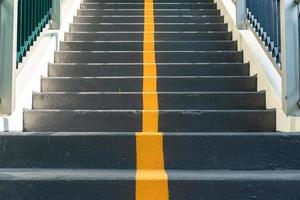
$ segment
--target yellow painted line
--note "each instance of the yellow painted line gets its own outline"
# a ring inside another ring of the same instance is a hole
[[[154,34],[155,30],[154,17],[154,7],[153,0],[144,0],[144,34],[143,57],[143,69],[144,73],[143,84],[143,102],[142,125],[142,132],[136,134],[137,167],[136,178],[136,200],[169,200],[168,181],[168,177],[164,167],[163,136],[163,134],[158,132],[159,109],[158,105],[157,84],[157,69],[155,55],[155,39]]]

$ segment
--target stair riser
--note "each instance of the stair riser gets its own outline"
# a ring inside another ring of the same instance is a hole
[[[114,65],[78,65],[50,64],[49,67],[49,71],[48,75],[51,77],[93,77],[98,76],[102,77],[115,76],[143,76],[143,65],[122,65],[118,66]],[[249,64],[206,64],[198,65],[194,64],[176,65],[161,65],[157,64],[157,72],[158,76],[249,76]]]
[[[207,181],[205,180],[201,181],[177,180],[169,183],[170,199],[183,200],[189,199],[190,200],[208,199],[211,200],[230,200],[253,199],[281,199],[279,200],[287,199],[296,200],[300,195],[299,189],[300,184],[300,180],[293,180],[292,178],[289,180],[271,180],[273,181],[265,180],[221,180]]]
[[[142,93],[136,94],[45,94],[41,94],[35,94],[33,97],[33,109],[59,109],[101,110],[142,110]],[[159,110],[195,110],[199,109],[208,110],[214,110],[221,109],[219,110],[240,109],[265,109],[265,95],[262,93],[252,93],[240,94],[236,93],[232,94],[215,94],[159,94],[158,96]]]
[[[298,139],[299,135],[293,135],[289,136],[278,133],[266,135],[258,133],[248,133],[248,137],[242,134],[218,133],[216,135],[207,133],[200,136],[198,132],[193,135],[182,133],[175,135],[164,136],[164,151],[165,165],[167,169],[202,170],[216,169],[219,170],[225,169],[229,170],[268,170],[291,169],[299,169],[300,165],[300,156]]]
[[[52,131],[71,131],[80,132],[84,131],[91,132],[97,131],[120,132],[137,132],[141,131],[141,113],[138,111],[114,112],[108,111],[104,112],[82,111],[56,111],[52,112],[42,111],[24,111],[24,130],[30,132],[34,130],[43,132]]]
[[[237,170],[267,170],[290,169],[299,169],[300,165],[299,156],[299,142],[294,142],[299,140],[299,135],[292,135],[255,133],[251,134],[241,133],[197,133],[193,134],[189,133],[164,133],[164,157],[166,169],[183,170],[220,170],[224,169]],[[30,168],[34,167],[45,168],[71,168],[136,169],[136,142],[135,133],[85,133],[77,134],[74,133],[59,135],[63,133],[54,135],[50,133],[22,136],[2,136],[0,145],[1,149],[5,147],[5,151],[0,152],[0,157],[2,161],[0,164],[1,168]],[[114,150],[110,151],[112,146],[114,146]]]
[[[275,112],[271,111],[267,111],[231,112],[223,112],[215,111],[217,112],[195,111],[188,111],[176,112],[166,111],[159,114],[159,130],[163,132],[221,132],[242,131],[240,132],[255,131],[259,132],[262,131],[275,131],[274,127],[275,127],[276,116]]]
[[[104,94],[100,95],[86,94],[35,94],[33,97],[33,109],[68,109],[73,110],[71,109],[92,110],[119,110],[117,109],[126,110],[142,110],[142,94]]]
[[[113,78],[115,79],[107,78],[71,78],[73,79],[67,78],[64,79],[60,78],[43,78],[42,81],[42,91],[45,92],[142,92],[142,78]],[[203,77],[201,78],[159,78],[157,81],[157,91],[161,92],[198,91],[256,91],[257,85],[257,79],[254,77],[236,77],[222,78],[224,77],[208,78]]]
[[[39,131],[43,132],[54,131],[78,132],[83,131],[91,132],[95,131],[106,132],[140,132],[142,123],[142,113],[139,111],[77,111],[39,111],[26,111],[24,114],[24,130],[30,132]],[[159,132],[212,132],[251,131],[274,131],[276,115],[274,111],[228,111],[224,112],[216,111],[160,111],[159,116]]]
[[[71,24],[70,27],[70,31],[73,32],[89,32],[110,31],[125,31],[123,30],[132,31],[141,31],[145,30],[143,24],[100,24],[102,25],[94,24]],[[165,24],[161,25],[156,25],[155,28],[156,31],[227,31],[227,25],[225,24],[174,24],[168,25],[170,24]]]
[[[49,65],[49,69],[48,74],[51,77],[105,77],[111,77],[118,76],[122,77],[131,76],[143,76],[143,69],[142,65],[122,65],[118,66],[114,65],[70,65],[56,64],[54,65]]]
[[[100,13],[99,10],[87,9],[80,9],[82,10],[78,10],[77,15],[80,16],[97,16],[116,15],[137,15],[142,16],[144,15],[144,11],[143,9],[137,10],[102,10]],[[193,10],[170,10],[164,9],[166,10],[154,10],[154,14],[155,16],[162,15],[186,15],[201,16],[205,15],[218,16],[220,15],[220,11],[216,9]]]
[[[79,7],[82,9],[143,9],[145,5],[141,4],[129,4],[131,3],[126,4],[124,3],[118,4],[96,3],[98,4],[92,3],[84,3]],[[217,8],[216,4],[212,3],[204,3],[198,4],[200,3],[186,4],[163,4],[157,3],[154,5],[155,9],[215,9]]]
[[[143,50],[143,42],[61,42],[60,47],[60,51],[139,51]],[[237,50],[237,43],[228,41],[229,42],[200,42],[194,41],[196,42],[156,42],[155,47],[157,51],[211,51],[233,51]]]
[[[115,63],[143,63],[143,51],[137,52],[55,52],[55,63],[111,63],[112,61]],[[206,52],[156,52],[156,62],[159,63],[220,63],[224,62],[235,63],[233,62],[242,63],[243,61],[243,53],[241,52]]]
[[[6,151],[1,151],[0,154],[1,161],[0,166],[2,168],[100,168],[107,169],[111,168],[116,169],[135,169],[136,165],[136,152],[135,135],[131,133],[113,134],[94,135],[85,133],[85,135],[69,135],[65,134],[65,136],[43,135],[12,136],[2,136],[0,145],[2,148],[6,148]],[[112,152],[112,146],[115,146]]]
[[[143,32],[137,33],[104,33],[77,33],[73,32],[71,33],[65,33],[65,41],[110,41],[108,40],[115,41],[143,41]],[[156,41],[181,41],[204,40],[208,41],[215,40],[230,40],[233,38],[232,37],[231,33],[225,32],[219,32],[211,33],[213,32],[208,33],[204,32],[200,33],[181,33],[177,32],[179,33],[156,33],[155,36]]]
[[[87,17],[74,17],[74,23],[141,23],[145,22],[143,16],[139,16],[127,17],[123,16],[117,17],[118,16],[109,17],[111,16],[99,17],[91,17],[85,16]],[[155,22],[158,23],[223,23],[224,21],[223,17],[217,16],[196,17],[191,16],[183,17],[185,16],[179,17],[174,17],[155,17]]]
[[[68,199],[77,200],[85,199],[94,200],[99,200],[99,197],[104,197],[101,199],[110,200],[118,200],[116,199],[128,200],[135,199],[135,180],[125,180],[113,181],[103,180],[99,181],[87,180],[75,180],[55,181],[50,181],[0,181],[1,186],[2,190],[1,189],[0,196],[4,199],[13,200],[18,199],[23,200],[27,199],[34,200],[55,200],[53,199],[62,200],[70,200]]]
[[[254,197],[258,199],[287,199],[296,200],[300,195],[299,189],[300,185],[300,180],[287,179],[271,180],[264,179],[252,180],[237,180],[233,179],[219,180],[204,180],[186,181],[183,176],[182,179],[169,181],[169,200],[184,200],[188,199],[193,200],[205,199],[216,200],[229,200],[252,199]],[[135,180],[133,180],[134,174],[130,174],[130,179],[120,180],[63,180],[41,181],[37,180],[33,181],[1,181],[2,189],[1,196],[5,199],[28,199],[35,200],[72,199],[76,200],[83,199],[95,200],[103,196],[105,200],[115,200],[120,199],[124,200],[135,199]]]

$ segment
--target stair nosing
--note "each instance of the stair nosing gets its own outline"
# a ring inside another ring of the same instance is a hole
[[[24,168],[19,169],[13,168],[2,168],[0,171],[1,174],[0,179],[2,181],[43,181],[47,180],[64,181],[69,180],[77,181],[75,180],[104,181],[102,180],[120,181],[127,180],[132,181],[136,181],[136,169],[52,169],[30,168],[32,169]],[[300,181],[300,170],[237,170],[233,171],[227,170],[169,170],[167,172],[169,181],[209,181],[213,182],[224,181],[228,182],[243,181],[290,181],[295,180]],[[147,172],[162,171],[160,170],[155,170],[147,169],[143,172]],[[145,179],[153,180],[149,177]],[[165,176],[160,178],[165,179]]]
[[[165,95],[169,94],[182,95],[192,95],[205,94],[209,95],[218,94],[222,94],[226,95],[226,94],[230,95],[237,94],[266,94],[266,92],[264,91],[224,91],[216,92],[218,91],[198,92],[38,92],[34,91],[33,93],[34,95],[38,95],[65,94],[84,95],[100,95],[104,94],[113,95],[126,95],[145,94],[152,94]]]

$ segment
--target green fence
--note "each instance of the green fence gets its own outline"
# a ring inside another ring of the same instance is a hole
[[[34,42],[39,35],[42,30],[51,18],[52,6],[52,0],[18,0],[18,24],[17,47],[17,63],[22,62],[23,58],[26,54],[30,47]]]

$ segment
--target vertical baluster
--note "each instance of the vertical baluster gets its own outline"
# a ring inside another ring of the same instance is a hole
[[[23,22],[22,27],[22,56],[21,54],[22,58],[24,56],[26,41],[26,13],[27,15],[25,7],[26,5],[26,0],[23,0],[22,3],[22,8],[23,14],[22,16],[23,20],[22,24]],[[22,59],[21,60],[22,62]]]
[[[18,21],[17,25],[18,23],[17,28],[17,61],[18,63],[20,58],[19,54],[20,56],[21,46],[21,39],[22,31],[21,27],[22,23],[22,10],[21,8],[22,0],[19,0],[18,5]]]
[[[275,47],[278,47],[278,39],[279,23],[279,19],[278,21],[279,15],[279,7],[278,0],[275,0],[275,30],[274,43]]]
[[[43,9],[42,6],[42,1],[39,1],[39,18],[38,16],[39,24],[39,34],[40,36],[41,26],[42,28],[41,23]]]
[[[26,25],[25,23],[26,29],[26,36],[27,44],[26,51],[28,51],[29,50],[32,43],[30,36],[30,31],[29,27],[30,23],[30,17],[31,13],[29,11],[29,6],[30,0],[26,0],[26,14],[27,12],[26,17]]]
[[[278,6],[278,10],[276,11],[278,11],[278,15],[277,19],[278,23],[278,27],[277,31],[278,35],[277,37],[278,43],[278,51],[280,55],[281,49],[281,41],[280,37],[281,39],[280,31],[281,33],[280,26],[280,6]],[[280,5],[280,0],[277,0],[277,4]]]
[[[33,22],[34,21],[35,38],[36,40],[37,36],[37,33],[38,21],[37,17],[38,19],[38,2],[37,1],[39,0],[33,0],[34,4],[34,13],[33,11],[34,15],[33,13],[34,18]]]
[[[33,14],[33,10],[34,12],[33,8],[33,4],[32,0],[30,0],[30,31],[31,39],[34,40],[35,40],[34,35],[34,30],[33,17],[34,17]]]
[[[270,7],[270,17],[271,21],[270,26],[270,34],[269,34],[271,41],[269,42],[271,42],[269,46],[269,50],[272,50],[273,46],[272,48],[272,41],[274,40],[275,34],[275,29],[274,31],[276,21],[275,14],[274,0],[269,1],[271,2]]]
[[[265,28],[265,32],[267,32],[267,35],[268,37],[271,31],[270,30],[270,25],[273,19],[271,18],[270,17],[270,1],[272,0],[266,0],[266,9],[264,13],[266,18]],[[265,38],[266,40],[267,42],[267,38]]]
[[[41,21],[43,21],[42,25],[42,29],[44,27],[44,23],[45,13],[45,0],[43,0],[42,2],[41,0],[42,8],[42,14]]]

